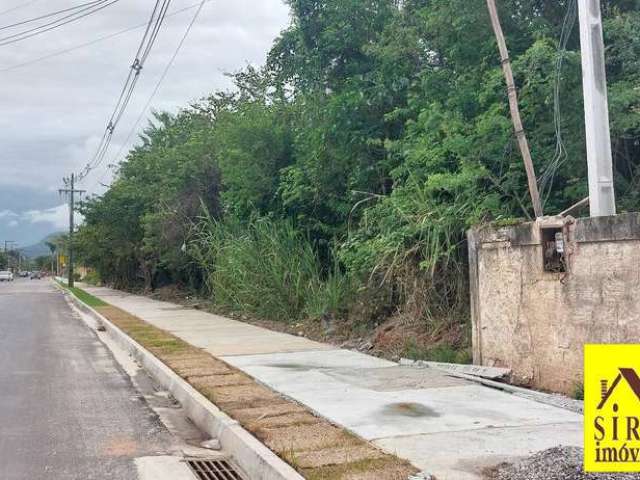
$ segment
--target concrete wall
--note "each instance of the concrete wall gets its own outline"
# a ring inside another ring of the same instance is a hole
[[[571,393],[582,380],[583,344],[588,343],[640,343],[640,213],[606,217],[580,219],[554,217],[510,227],[479,227],[468,232],[470,263],[474,361],[478,364],[512,368],[514,382],[552,391]],[[544,270],[541,227],[561,226],[565,245],[565,272],[548,272]]]

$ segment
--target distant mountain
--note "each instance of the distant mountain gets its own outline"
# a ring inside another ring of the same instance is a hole
[[[26,257],[31,259],[36,258],[40,256],[50,255],[51,252],[49,248],[46,244],[46,242],[60,235],[62,233],[58,232],[49,235],[36,244],[25,247],[19,249],[22,254]]]

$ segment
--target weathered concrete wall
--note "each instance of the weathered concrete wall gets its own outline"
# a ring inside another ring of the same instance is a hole
[[[468,235],[469,241],[474,361],[478,364],[512,368],[514,381],[548,390],[571,393],[582,380],[583,344],[588,343],[640,343],[640,214],[625,214],[612,217],[577,219],[556,217],[506,228],[482,227],[471,230]],[[557,273],[544,271],[541,227],[552,224],[562,227],[565,245],[565,272]]]

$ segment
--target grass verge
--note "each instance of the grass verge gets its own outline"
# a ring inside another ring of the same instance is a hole
[[[386,454],[362,439],[316,415],[309,409],[271,390],[244,373],[175,336],[148,323],[122,310],[103,303],[96,310],[147,349],[223,411],[236,420],[247,430],[306,478],[312,480],[404,480],[417,471],[411,464],[392,455]]]
[[[61,287],[70,292],[80,300],[87,305],[94,308],[99,307],[107,306],[107,304],[103,301],[83,290],[79,288],[75,287],[69,288],[65,283],[55,280]]]

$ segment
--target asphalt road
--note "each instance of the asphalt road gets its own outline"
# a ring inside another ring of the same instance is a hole
[[[48,280],[17,280],[12,283],[0,283],[0,479],[5,480],[130,480],[138,479],[134,458],[167,454],[172,447],[173,437],[134,387],[130,379],[113,358],[111,353],[72,311],[62,296]]]

